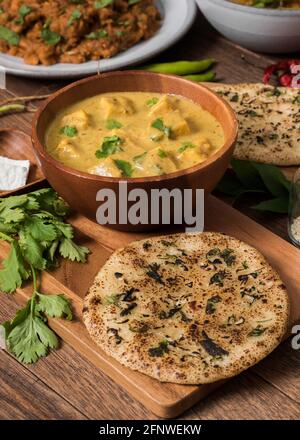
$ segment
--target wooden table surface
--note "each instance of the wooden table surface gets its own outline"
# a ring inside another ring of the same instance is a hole
[[[19,363],[5,351],[0,350],[0,419],[156,419],[142,405],[135,401],[123,390],[66,344],[62,343],[61,349],[55,351],[34,365],[26,366]],[[286,341],[272,355],[250,370],[233,379],[183,415],[181,419],[300,419],[300,351],[292,350],[290,341]],[[263,68],[275,59],[275,57],[259,55],[244,49],[226,40],[215,32],[199,14],[193,27],[186,37],[172,48],[157,58],[159,61],[213,57],[218,60],[217,71],[219,80],[223,82],[261,82]],[[55,90],[64,84],[57,81],[38,81],[8,76],[7,81],[7,91],[0,91],[0,99],[10,95],[44,94]],[[287,240],[286,217],[258,213],[240,204],[237,208]],[[30,132],[31,113],[19,115],[12,115],[1,118],[0,128],[14,127]],[[19,305],[13,295],[0,294],[0,323],[12,317]]]

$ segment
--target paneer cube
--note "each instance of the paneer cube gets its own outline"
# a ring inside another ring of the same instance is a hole
[[[117,116],[124,115],[131,115],[135,113],[135,107],[133,102],[131,99],[121,96],[117,98],[109,97],[102,96],[100,102],[101,110],[105,119],[109,119]]]
[[[119,170],[114,161],[111,157],[109,157],[101,161],[101,163],[89,169],[88,172],[91,174],[108,177],[121,177],[122,175],[121,171]]]
[[[165,157],[161,157],[162,155],[160,154],[162,150],[159,148],[155,148],[149,151],[148,151],[142,163],[142,168],[146,176],[160,175],[172,173],[177,171],[176,165],[171,155],[167,151]]]
[[[159,117],[163,117],[174,110],[174,106],[171,97],[167,95],[164,95],[158,102],[158,103],[154,105],[151,109],[148,115],[152,118]]]
[[[56,154],[57,154],[59,160],[68,162],[66,161],[77,159],[79,156],[79,152],[77,147],[68,139],[62,139],[57,146],[56,150]]]
[[[170,127],[172,131],[172,136],[176,138],[177,137],[186,135],[190,134],[191,131],[189,125],[187,121],[182,115],[178,109],[167,114],[164,118],[164,122],[165,126]]]
[[[85,129],[88,127],[89,123],[89,118],[87,113],[83,110],[78,110],[74,112],[64,116],[62,119],[62,127],[67,126],[74,126],[79,130]]]

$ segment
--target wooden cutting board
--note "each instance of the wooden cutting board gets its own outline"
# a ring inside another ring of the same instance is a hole
[[[44,273],[42,279],[42,292],[47,293],[63,293],[71,299],[75,315],[74,321],[70,322],[57,319],[49,319],[50,326],[68,343],[78,352],[90,361],[126,390],[146,407],[158,416],[166,418],[172,418],[177,416],[220,386],[223,382],[200,386],[187,386],[172,384],[162,384],[155,380],[142,374],[129,370],[107,355],[93,343],[88,334],[82,321],[82,304],[83,298],[98,271],[105,262],[113,250],[129,243],[134,240],[151,236],[151,234],[137,234],[114,231],[97,225],[83,217],[78,216],[69,220],[77,228],[77,241],[81,244],[88,246],[92,252],[86,265],[62,261],[61,267],[50,273]],[[300,251],[287,242],[272,233],[237,211],[211,195],[206,204],[206,230],[223,232],[245,241],[260,250],[274,267],[278,270],[288,289],[291,301],[291,326],[300,320]],[[16,296],[17,301],[24,302],[31,294],[31,286],[27,284],[26,288],[18,289]],[[0,242],[0,260],[5,256],[9,247],[6,243]]]

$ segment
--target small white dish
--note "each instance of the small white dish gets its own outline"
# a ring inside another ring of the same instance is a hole
[[[209,22],[223,35],[234,42],[244,47],[258,52],[275,53],[283,53],[294,52],[300,50],[300,10],[276,9],[268,9],[251,7],[233,3],[227,0],[196,0],[200,9]]]
[[[193,23],[197,9],[194,0],[158,0],[157,4],[163,16],[163,22],[161,28],[151,39],[144,41],[121,53],[109,59],[99,61],[92,61],[80,64],[63,64],[61,63],[49,66],[34,66],[26,64],[21,58],[4,54],[0,54],[0,66],[4,67],[7,73],[25,77],[40,78],[72,78],[85,76],[101,72],[116,70],[143,62],[163,51],[178,41],[190,28]]]

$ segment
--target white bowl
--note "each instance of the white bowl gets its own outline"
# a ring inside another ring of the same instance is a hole
[[[300,10],[276,9],[265,9],[245,6],[225,0],[197,0],[198,6],[211,25],[219,31],[224,36],[238,44],[247,48],[258,52],[275,53],[283,53],[292,52],[300,50]]]

